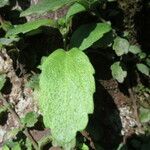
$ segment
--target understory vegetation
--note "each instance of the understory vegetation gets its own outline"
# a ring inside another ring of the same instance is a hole
[[[5,150],[93,150],[150,150],[150,44],[150,0],[0,0],[0,149]]]

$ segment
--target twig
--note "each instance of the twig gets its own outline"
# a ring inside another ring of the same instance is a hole
[[[84,136],[90,143],[91,148],[95,150],[96,149],[94,144],[91,138],[92,137],[90,137],[88,132],[84,130],[84,131],[81,132],[82,136]]]
[[[136,98],[134,94],[133,90],[130,83],[130,81],[128,78],[128,82],[127,80],[129,87],[128,91],[133,105],[132,109],[133,108],[134,115],[136,119],[138,128],[141,129],[142,126],[139,118],[138,112],[138,108],[136,102]]]
[[[18,122],[21,128],[25,128],[25,129],[23,132],[26,136],[31,142],[33,146],[35,149],[36,150],[40,150],[40,149],[37,143],[28,130],[27,127],[24,127],[22,124],[18,115],[15,111],[10,105],[7,101],[8,100],[6,100],[3,98],[1,98],[5,107],[7,107],[9,111]]]
[[[132,101],[133,105],[134,115],[135,116],[138,123],[138,127],[141,127],[141,125],[138,113],[138,108],[136,103],[136,99],[133,93],[132,88],[129,88],[128,91],[130,95],[130,97]]]

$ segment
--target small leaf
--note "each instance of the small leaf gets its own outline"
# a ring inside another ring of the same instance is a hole
[[[47,25],[51,26],[55,26],[53,25],[55,24],[53,20],[47,19],[39,19],[41,20],[37,20],[25,23],[26,24],[17,25],[13,28],[7,31],[9,32],[6,33],[6,37],[12,36],[13,34],[13,36],[18,34],[21,33],[26,33],[30,31],[34,30],[40,27],[41,26],[47,26],[45,25],[49,26]]]
[[[149,122],[150,120],[150,110],[148,109],[146,109],[142,107],[140,109],[140,114],[139,118],[140,116],[140,121],[143,123]]]
[[[113,78],[115,78],[118,82],[122,83],[127,75],[127,71],[124,71],[120,63],[121,62],[115,62],[112,66],[111,64],[111,69]]]
[[[33,149],[32,146],[32,142],[28,139],[30,138],[26,138],[25,145],[27,149],[28,150],[32,150]],[[46,144],[46,143],[45,142],[45,144]]]
[[[148,67],[144,64],[141,63],[136,65],[138,70],[142,73],[148,76],[149,76],[150,68]]]
[[[6,75],[2,74],[0,76],[0,91],[2,89],[5,83],[6,79]]]
[[[40,79],[39,84],[39,106],[43,114],[43,118],[45,126],[51,128],[51,131],[53,140],[53,144],[65,147],[69,147],[75,144],[76,131],[82,131],[86,127],[88,120],[88,114],[93,113],[93,94],[95,91],[95,84],[93,74],[94,74],[94,70],[87,56],[83,52],[76,48],[74,48],[69,51],[65,51],[61,49],[54,51],[51,55],[47,57],[45,61],[42,63],[41,68],[42,71],[39,78]]]
[[[25,86],[28,87],[32,88],[33,89],[38,89],[39,87],[39,74],[35,74],[37,75],[33,75],[30,79]]]
[[[9,3],[9,0],[0,0],[0,8],[5,6],[6,5],[10,4]]]
[[[124,146],[125,147],[126,146],[122,143],[120,144],[119,145],[117,149],[118,150],[125,150]]]
[[[54,11],[60,8],[65,5],[70,5],[71,3],[77,1],[75,0],[42,0],[42,1],[35,5],[33,5],[29,8],[21,13],[20,17],[21,15],[21,17],[33,14],[42,14],[49,11]]]
[[[135,45],[131,45],[129,48],[129,52],[134,53],[132,54],[137,54],[141,52],[141,50],[139,46]]]
[[[89,150],[89,147],[85,144],[83,144],[81,148],[81,150]]]
[[[5,145],[10,149],[8,150],[12,149],[10,150],[22,150],[20,143],[19,142],[21,141],[17,142],[16,142],[12,140],[9,139],[5,141]],[[7,149],[6,148],[6,150],[7,150]]]
[[[3,106],[0,106],[0,114],[8,110],[7,109],[7,108]]]
[[[16,142],[16,143],[12,149],[15,150],[22,150],[22,149],[19,143]]]
[[[84,50],[88,48],[94,44],[94,43],[103,37],[103,35],[111,30],[111,28],[110,24],[106,23],[99,23],[95,24],[88,24],[80,26],[73,34],[71,38],[71,47],[78,47],[80,50]]]
[[[114,41],[113,47],[113,51],[114,49],[117,56],[122,56],[123,54],[127,54],[129,50],[129,42],[125,39],[120,37],[116,37]]]
[[[137,55],[141,58],[139,59],[142,59],[146,58],[146,53],[142,52]]]
[[[147,66],[149,66],[150,68],[150,58],[147,58],[146,61]]]
[[[0,38],[0,45],[2,45],[7,46],[12,44],[12,42],[16,42],[20,39],[19,38],[15,38],[11,37],[12,38]]]
[[[68,19],[78,13],[85,11],[86,11],[86,9],[83,5],[79,3],[76,3],[72,5],[69,9],[66,16],[66,20],[70,20]]]
[[[38,119],[38,115],[34,112],[30,112],[26,114],[24,118],[21,119],[22,124],[23,124],[28,127],[33,127],[34,125],[38,120],[37,117]]]
[[[13,27],[14,26],[10,23],[12,22],[6,21],[4,20],[1,24],[1,26],[0,26],[4,31],[8,31],[9,29]]]

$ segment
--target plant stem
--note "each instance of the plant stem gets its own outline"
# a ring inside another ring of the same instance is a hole
[[[6,98],[2,98],[3,103],[5,107],[7,107],[9,111],[18,122],[21,128],[25,128],[25,129],[23,132],[26,136],[31,142],[35,150],[40,150],[40,149],[37,143],[28,130],[27,127],[24,127],[22,124],[20,119],[18,115],[15,111],[10,105],[7,101],[7,100],[4,99]]]

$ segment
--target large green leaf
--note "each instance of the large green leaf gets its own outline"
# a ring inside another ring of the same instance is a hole
[[[68,19],[78,13],[85,11],[86,11],[86,9],[83,5],[79,3],[76,3],[72,5],[69,9],[66,16],[66,20],[70,20]]]
[[[114,41],[113,47],[113,51],[114,49],[117,56],[122,56],[123,54],[127,54],[129,50],[129,46],[130,46],[128,41],[125,39],[120,37],[116,37]]]
[[[40,79],[39,84],[40,89],[39,94],[39,106],[43,114],[44,120],[46,127],[50,127],[51,129],[53,139],[58,145],[63,146],[73,141],[74,141],[77,131],[82,131],[86,127],[88,120],[88,114],[93,113],[93,94],[95,90],[95,84],[93,74],[94,74],[94,70],[87,56],[83,52],[76,48],[74,48],[69,51],[65,51],[61,49],[54,51],[49,57],[45,59],[41,66],[41,70],[42,70],[41,74],[39,78]]]
[[[111,69],[113,78],[115,78],[118,82],[122,83],[127,75],[127,71],[123,70],[123,69],[120,62],[118,61],[119,62],[115,62],[115,63],[111,65]]]
[[[21,16],[25,16],[33,14],[42,14],[49,11],[54,11],[58,9],[67,4],[71,4],[73,2],[77,0],[42,0],[42,1],[35,5],[33,5],[29,8],[21,13]]]
[[[110,24],[106,23],[98,23],[96,24],[88,24],[80,26],[73,34],[71,38],[71,47],[77,47],[81,50],[84,50],[88,48],[94,44],[92,43],[94,43],[99,40],[99,39],[103,37],[103,35],[111,30],[111,28]]]
[[[37,20],[25,23],[26,24],[17,25],[13,28],[9,30],[8,31],[6,35],[6,37],[19,34],[20,33],[26,33],[30,31],[34,30],[40,27],[41,26],[49,25],[50,26],[55,26],[55,22],[53,20],[47,19],[39,19],[41,20]]]
[[[0,8],[4,6],[9,4],[9,0],[0,0]]]

